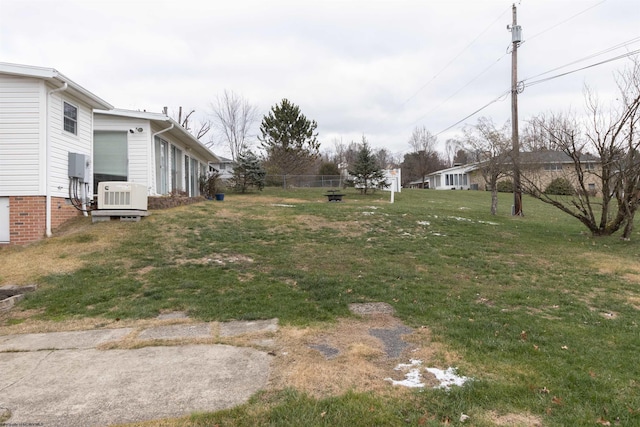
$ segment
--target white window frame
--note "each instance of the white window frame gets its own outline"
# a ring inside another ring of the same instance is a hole
[[[63,122],[63,130],[68,133],[75,135],[78,135],[78,122],[79,110],[78,106],[71,103],[63,100],[62,108]],[[75,109],[75,118],[67,116],[66,105]],[[73,124],[73,131],[67,130],[67,119]]]

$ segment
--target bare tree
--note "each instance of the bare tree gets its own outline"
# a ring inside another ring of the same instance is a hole
[[[191,109],[188,113],[184,114],[183,106],[179,106],[177,114],[175,112],[170,116],[197,139],[199,140],[208,134],[211,129],[212,124],[211,120],[206,119],[202,120],[196,120],[191,118],[196,111],[195,109]],[[167,107],[165,107],[165,116],[167,113]]]
[[[481,117],[475,126],[469,127],[464,130],[465,135],[465,139],[464,143],[472,160],[478,163],[478,168],[484,179],[487,187],[491,189],[491,207],[490,211],[492,215],[496,215],[498,206],[497,187],[498,181],[502,178],[508,176],[512,165],[510,157],[511,148],[510,125],[508,122],[501,128],[497,129],[494,123],[488,118]]]
[[[246,99],[232,91],[225,90],[222,95],[219,95],[211,105],[213,112],[213,124],[220,136],[228,146],[232,160],[236,160],[239,155],[249,149],[249,139],[252,126],[257,121],[257,107],[249,103]]]
[[[448,167],[452,167],[454,164],[456,153],[462,148],[464,144],[460,141],[456,139],[450,138],[445,143],[445,154],[447,162]]]
[[[409,140],[409,144],[412,150],[413,156],[413,165],[417,174],[422,180],[422,184],[423,188],[428,173],[431,172],[430,167],[437,142],[437,137],[429,132],[425,126],[415,128]]]
[[[574,196],[567,198],[556,197],[545,193],[536,181],[527,178],[525,190],[539,199],[556,207],[579,220],[596,236],[613,234],[624,226],[623,239],[629,239],[633,228],[634,215],[638,207],[640,183],[640,136],[637,130],[640,120],[640,63],[634,61],[633,66],[619,73],[617,81],[620,94],[615,104],[605,107],[589,89],[585,90],[588,120],[582,121],[559,114],[537,117],[533,121],[547,139],[546,144],[564,152],[572,161],[571,183],[576,187]],[[595,197],[589,183],[594,180],[598,182],[602,196]],[[586,161],[588,152],[595,154],[599,160],[599,167],[593,167],[591,162]]]

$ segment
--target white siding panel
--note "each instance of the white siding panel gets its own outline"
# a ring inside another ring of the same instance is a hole
[[[40,166],[42,147],[44,140],[41,123],[44,119],[45,104],[44,85],[42,80],[2,75],[0,79],[0,196],[21,195],[35,195],[42,194],[40,186],[42,175]]]
[[[68,173],[68,159],[69,153],[76,153],[85,154],[90,157],[92,150],[93,133],[92,124],[92,110],[90,106],[83,103],[63,91],[52,94],[50,100],[50,117],[51,165],[50,188],[52,196],[63,197],[68,197],[69,178]],[[63,102],[69,103],[78,108],[77,136],[63,129]]]

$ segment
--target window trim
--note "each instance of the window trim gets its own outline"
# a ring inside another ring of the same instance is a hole
[[[78,126],[79,112],[80,110],[78,106],[73,104],[63,99],[62,111],[62,115],[63,119],[62,126],[63,131],[76,136],[78,135]],[[75,118],[67,116],[66,111],[66,105],[75,109]],[[67,129],[67,120],[71,120],[74,125],[73,128],[73,132]]]

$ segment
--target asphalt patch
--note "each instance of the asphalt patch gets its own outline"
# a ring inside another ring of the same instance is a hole
[[[392,329],[370,329],[369,331],[370,335],[379,339],[383,342],[387,356],[391,358],[398,358],[409,345],[401,339],[402,335],[413,333],[413,330],[406,326],[399,326]]]

